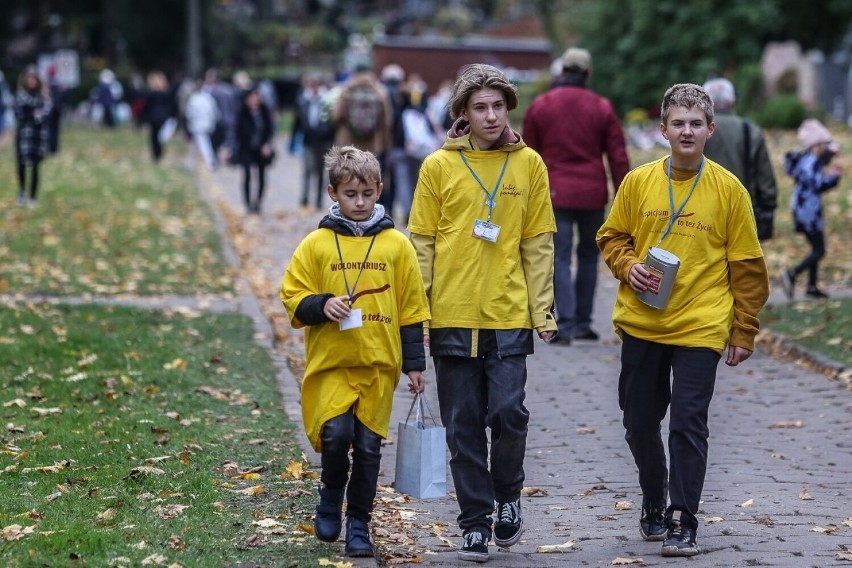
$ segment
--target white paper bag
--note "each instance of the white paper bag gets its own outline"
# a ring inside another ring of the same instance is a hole
[[[419,499],[442,497],[446,496],[446,429],[437,423],[423,393],[415,396],[405,422],[399,422],[397,445],[395,477],[395,487],[398,491]],[[416,407],[416,414],[412,421],[412,412]],[[426,423],[427,418],[432,421],[430,425]]]

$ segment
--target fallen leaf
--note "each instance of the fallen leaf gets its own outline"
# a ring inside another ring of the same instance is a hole
[[[793,421],[786,421],[776,422],[771,425],[770,428],[779,429],[785,429],[801,428],[805,425],[802,420],[797,420]]]
[[[245,495],[254,496],[264,493],[265,489],[264,485],[258,485],[250,487],[244,489],[235,491],[236,493]]]
[[[27,406],[26,401],[20,398],[17,398],[10,401],[4,403],[3,406],[6,407],[16,406],[20,408],[23,408]]]
[[[281,526],[279,522],[272,518],[265,518],[258,521],[254,521],[253,524],[259,526],[263,528],[271,528]]]
[[[162,469],[151,466],[140,466],[132,469],[127,476],[122,479],[135,478],[140,477],[148,475],[164,475],[166,472]]]
[[[633,504],[631,501],[617,501],[615,504],[615,509],[618,510],[628,510],[632,508]]]
[[[754,503],[753,499],[749,499],[739,505],[738,506],[738,507],[745,508],[751,507]]]
[[[542,488],[536,487],[523,487],[521,491],[522,495],[529,497],[538,495],[539,496],[547,496],[548,492]]]
[[[710,524],[724,521],[724,517],[715,516],[713,517],[707,517],[703,520],[707,523]]]
[[[167,542],[167,548],[174,550],[185,550],[187,547],[186,542],[179,536],[173,533],[169,538]]]
[[[852,528],[852,517],[850,517],[843,521],[840,523],[850,528]]]
[[[577,433],[582,435],[583,434],[592,434],[596,433],[596,429],[593,427],[580,427],[578,428],[577,429]]]
[[[570,540],[562,544],[552,545],[543,545],[538,547],[537,550],[538,553],[553,553],[571,551],[571,548],[576,544],[576,540]]]
[[[320,566],[330,566],[336,568],[352,568],[353,566],[352,562],[340,561],[341,562],[331,560],[326,558],[322,558],[318,560]]]
[[[644,565],[644,560],[641,558],[628,558],[616,557],[611,564],[614,565],[628,565],[637,564]]]
[[[37,416],[46,416],[55,414],[59,414],[63,411],[57,407],[46,408],[38,407],[34,407],[30,409],[31,413]]]
[[[35,533],[35,525],[24,527],[20,525],[14,524],[2,528],[2,535],[5,541],[10,541],[18,540]]]
[[[315,530],[313,526],[308,524],[303,523],[297,525],[297,528],[310,535],[315,535]]]
[[[838,551],[835,556],[836,561],[837,560],[844,561],[848,561],[852,562],[852,551]]]
[[[774,526],[775,522],[768,516],[764,516],[766,517],[755,517],[753,521],[756,524],[772,527],[770,526]]]
[[[141,565],[161,565],[166,563],[168,559],[165,555],[155,553],[147,557],[141,561]]]
[[[814,499],[810,494],[807,487],[803,487],[798,497],[802,500],[814,500]]]
[[[832,534],[840,531],[840,527],[834,525],[830,525],[827,527],[815,526],[809,530],[810,532],[814,532],[826,534]]]
[[[285,477],[285,474],[291,478],[296,480],[301,479],[303,471],[303,466],[301,461],[291,460],[287,465],[283,474],[282,472],[282,477]]]

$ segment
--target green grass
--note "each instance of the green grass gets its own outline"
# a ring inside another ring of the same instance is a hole
[[[201,202],[191,173],[184,168],[152,163],[147,147],[147,134],[126,128],[113,130],[97,130],[81,127],[65,127],[60,154],[44,161],[40,172],[41,184],[37,207],[33,209],[17,207],[14,161],[11,157],[0,161],[0,179],[10,180],[0,199],[0,293],[17,291],[58,295],[181,294],[228,291],[232,289],[230,270],[219,251],[221,247],[210,212]],[[182,144],[177,140],[167,148],[171,162],[178,162]]]
[[[273,566],[286,557],[295,566],[309,566],[337,550],[307,535],[298,525],[311,525],[313,501],[311,476],[288,475],[288,464],[304,462],[295,440],[300,433],[282,411],[274,370],[266,352],[254,342],[249,318],[235,315],[181,315],[123,307],[16,304],[0,309],[0,379],[3,395],[3,449],[0,455],[0,529],[0,557],[4,566],[138,566],[153,555],[162,555],[164,564],[180,563],[185,566],[221,566],[236,562],[266,562]],[[257,495],[240,493],[259,487]],[[238,473],[257,472],[241,480]]]
[[[852,327],[852,299],[830,299],[818,301],[802,301],[789,304],[769,305],[761,313],[761,323],[770,329],[781,333],[798,344],[810,350],[822,353],[835,361],[843,364],[847,367],[852,367],[852,338],[849,331]]]

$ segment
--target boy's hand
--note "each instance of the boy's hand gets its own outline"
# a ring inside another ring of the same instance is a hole
[[[409,392],[413,394],[420,393],[424,392],[425,388],[425,383],[426,381],[422,371],[409,371],[407,375],[409,379]]]
[[[323,308],[324,315],[330,320],[334,322],[338,322],[348,317],[351,311],[351,309],[348,304],[348,296],[331,297],[325,304]]]
[[[548,343],[556,336],[556,332],[554,331],[546,331],[539,333],[540,338],[546,343]]]
[[[630,267],[627,284],[636,292],[643,292],[647,290],[649,273],[643,263],[639,262]]]

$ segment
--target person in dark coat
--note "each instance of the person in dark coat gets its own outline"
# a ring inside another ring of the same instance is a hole
[[[48,152],[49,138],[49,131],[46,123],[51,112],[52,105],[47,87],[39,76],[37,67],[30,65],[19,76],[17,91],[14,100],[14,109],[16,120],[16,149],[19,190],[17,205],[34,207],[38,190],[40,162]],[[26,172],[28,165],[31,171],[29,191],[29,198],[26,197]]]
[[[142,113],[142,120],[150,126],[150,144],[153,161],[157,162],[161,159],[163,152],[163,143],[167,137],[161,135],[165,123],[176,115],[176,101],[173,93],[169,88],[168,82],[164,74],[158,71],[152,71],[147,78],[148,91],[145,96],[145,101]]]
[[[609,177],[615,192],[630,168],[621,122],[610,101],[587,88],[587,82],[591,74],[591,56],[587,50],[571,46],[563,55],[561,76],[552,89],[536,98],[530,106],[523,120],[523,137],[527,144],[541,154],[547,166],[552,201],[558,229],[555,235],[554,287],[557,315],[558,337],[550,343],[568,345],[574,340],[597,340],[600,336],[591,327],[600,253],[595,242],[596,232],[603,222],[605,209],[609,199]],[[576,254],[576,272],[572,274],[573,259]],[[575,228],[578,237],[575,245]]]
[[[243,98],[243,103],[237,121],[237,163],[241,164],[244,172],[243,181],[243,191],[245,204],[249,213],[259,214],[265,186],[265,169],[274,159],[273,143],[274,129],[271,110],[262,103],[259,91],[253,87],[247,90]],[[256,168],[257,174],[257,190],[253,198],[251,190],[251,174],[252,168]]]

